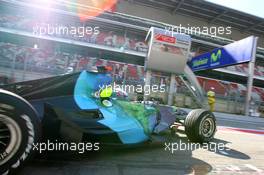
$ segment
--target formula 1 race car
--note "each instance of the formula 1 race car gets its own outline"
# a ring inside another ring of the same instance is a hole
[[[108,85],[111,85],[113,79],[108,74],[83,71],[84,72],[63,75],[54,77],[6,85],[2,86],[0,90],[0,174],[7,174],[13,171],[27,160],[32,155],[33,145],[38,143],[42,139],[52,139],[63,138],[64,140],[78,142],[98,142],[101,144],[130,145],[143,143],[151,139],[151,134],[157,134],[170,128],[175,122],[185,126],[185,132],[189,140],[193,142],[208,142],[213,138],[216,131],[216,126],[214,114],[204,109],[199,109],[193,110],[187,115],[178,108],[164,105],[139,103],[125,100],[117,98],[115,94]],[[203,97],[198,94],[199,88],[188,84],[185,76],[183,79],[198,101]]]

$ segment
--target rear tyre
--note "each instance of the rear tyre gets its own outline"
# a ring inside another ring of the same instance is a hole
[[[25,162],[32,155],[33,145],[37,143],[40,136],[40,123],[38,119],[37,114],[33,107],[25,100],[17,95],[7,91],[0,90],[0,174],[8,174],[13,172]]]
[[[194,109],[196,110],[192,110],[187,116],[185,120],[185,132],[188,138],[191,142],[195,142],[202,143],[211,141],[214,137],[216,130],[216,122],[214,114],[212,112],[202,109]]]

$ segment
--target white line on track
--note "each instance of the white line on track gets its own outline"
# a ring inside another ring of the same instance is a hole
[[[253,170],[259,173],[263,173],[263,170],[260,169],[250,164],[245,164],[246,168],[247,166],[248,168]]]

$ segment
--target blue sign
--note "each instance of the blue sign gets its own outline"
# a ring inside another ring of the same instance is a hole
[[[189,62],[188,63],[189,67],[194,71],[210,69],[219,68],[241,63],[248,62],[252,59],[253,55],[253,52],[256,47],[254,43],[256,38],[254,36],[250,36],[250,37],[235,42],[222,47],[223,48],[217,48],[211,51],[201,55],[195,57]]]

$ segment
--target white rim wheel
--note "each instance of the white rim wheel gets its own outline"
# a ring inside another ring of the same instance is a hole
[[[22,137],[21,130],[17,123],[11,118],[7,116],[0,114],[0,165],[2,165],[8,161],[8,160],[14,156],[14,155],[18,150],[21,144]]]

